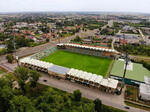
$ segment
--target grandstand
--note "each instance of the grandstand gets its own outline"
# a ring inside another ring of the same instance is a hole
[[[116,53],[117,55],[117,53],[115,50],[111,49],[104,48],[98,47],[92,47],[87,45],[83,45],[75,44],[66,43],[64,44],[57,44],[57,48],[62,50],[66,50],[66,51],[78,53],[83,54],[95,56],[101,57],[114,59]]]
[[[100,75],[89,73],[85,71],[80,70],[72,68],[71,69],[64,67],[63,67],[49,63],[37,60],[38,59],[32,59],[29,57],[25,58],[24,58],[20,60],[21,65],[32,69],[35,69],[39,71],[45,72],[50,74],[51,76],[63,79],[68,79],[72,80],[89,85],[93,86],[94,87],[107,92],[114,93],[117,88],[119,82],[116,80],[109,78],[106,79],[104,78]]]
[[[32,55],[31,58],[35,59],[39,59],[38,60],[43,58],[57,51],[58,49],[55,47],[51,47],[53,48],[50,48],[39,53]]]

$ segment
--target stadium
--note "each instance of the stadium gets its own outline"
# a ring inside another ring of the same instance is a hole
[[[105,77],[109,69],[112,64],[112,59],[116,58],[115,57],[116,52],[114,50],[110,49],[102,48],[94,46],[83,45],[66,43],[64,44],[57,44],[57,46],[51,48],[34,55],[24,58],[20,60],[22,66],[23,66],[40,71],[48,73],[50,76],[59,78],[60,79],[66,79],[85,84],[89,85],[91,87],[97,88],[103,91],[109,92],[110,93],[114,93],[117,88],[119,82],[117,80]]]

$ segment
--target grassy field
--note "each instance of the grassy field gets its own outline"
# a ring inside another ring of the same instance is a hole
[[[85,71],[90,72],[94,74],[101,75],[105,77],[105,76],[110,65],[112,61],[112,60],[104,58],[103,58],[92,56],[80,54],[64,51],[60,51],[60,50],[42,59],[42,61],[50,62],[54,64],[70,68],[73,68]]]
[[[130,94],[128,94],[128,97],[134,99],[134,100],[138,99],[137,92],[138,94],[138,88],[137,88],[133,86],[127,85],[126,87],[126,91],[129,91]]]
[[[0,74],[4,73],[0,68]]]

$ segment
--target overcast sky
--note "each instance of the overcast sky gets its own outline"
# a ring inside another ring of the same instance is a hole
[[[103,11],[120,12],[139,12],[150,13],[150,0],[0,0],[0,12],[15,12],[38,11]]]

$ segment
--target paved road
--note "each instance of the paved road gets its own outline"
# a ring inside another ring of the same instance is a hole
[[[113,26],[113,22],[115,21],[111,20],[107,22],[109,23],[108,24],[102,27],[101,30],[105,29],[107,26],[112,27]]]
[[[113,37],[113,40],[111,46],[112,49],[115,50],[114,48],[114,44],[116,40],[117,39]]]
[[[25,49],[23,49],[19,51],[17,51],[17,55],[20,57],[26,56],[29,55],[34,54],[47,49],[53,46],[54,46],[59,43],[57,39],[56,41],[51,42],[37,46],[33,47],[29,47]],[[81,32],[75,34],[75,35],[62,39],[61,40],[60,42],[63,43],[68,42],[72,39],[76,37],[76,35],[78,35],[82,33],[84,32],[82,30]],[[0,63],[5,60],[6,55],[2,55],[1,57],[0,55]],[[95,32],[97,30],[94,30],[85,32],[84,33],[88,34],[91,33]],[[15,55],[14,53],[13,55]]]
[[[145,42],[146,40],[147,44],[150,44],[150,41],[146,35],[145,37],[143,33],[139,28],[139,31],[141,35]]]
[[[124,94],[117,96],[118,95],[114,95],[107,93],[105,93],[101,91],[90,88],[81,84],[75,83],[65,80],[60,80],[53,78],[52,78],[47,75],[43,74],[41,78],[39,80],[40,83],[51,86],[58,88],[62,90],[67,91],[73,93],[74,90],[78,89],[82,92],[82,96],[84,96],[85,97],[93,100],[97,98],[101,99],[104,104],[115,107],[119,109],[125,110],[131,112],[147,112],[147,111],[131,107],[130,108],[129,110],[128,110],[123,107],[127,106],[124,104],[124,97],[123,99]],[[45,79],[48,81],[46,82],[42,81]]]

